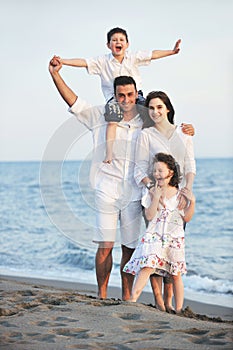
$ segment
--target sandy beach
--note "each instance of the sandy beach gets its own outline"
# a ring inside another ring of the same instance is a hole
[[[96,299],[96,286],[87,284],[7,276],[1,276],[0,287],[1,298],[0,303],[0,349],[17,350],[98,349],[162,349],[232,349],[233,321],[233,309],[225,307],[200,303],[189,300],[185,300],[183,315],[174,315],[162,312],[152,307],[153,299],[151,293],[143,293],[138,304],[120,301],[120,288],[109,287],[109,298],[105,300]]]

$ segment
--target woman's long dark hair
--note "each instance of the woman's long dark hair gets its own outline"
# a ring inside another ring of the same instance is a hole
[[[174,119],[175,111],[171,102],[167,94],[161,91],[152,91],[147,95],[145,103],[145,107],[147,108],[147,116],[145,117],[144,118],[143,128],[146,128],[154,125],[154,123],[149,116],[149,110],[148,112],[149,103],[152,99],[157,98],[161,99],[166,106],[169,111],[168,114],[168,121],[172,124],[174,124]]]

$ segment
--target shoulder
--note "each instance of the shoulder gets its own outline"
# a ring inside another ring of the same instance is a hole
[[[160,134],[154,126],[148,128],[144,128],[141,133],[142,137],[149,140],[152,139],[157,138],[158,135],[158,138]]]
[[[143,59],[151,59],[152,55],[152,50],[138,50],[133,54],[137,57]]]
[[[144,128],[141,133],[146,136],[148,136],[155,133],[156,130],[155,127],[147,127],[149,128]]]
[[[70,113],[77,114],[83,111],[91,108],[93,106],[83,99],[79,97],[78,97],[73,105],[68,109]]]
[[[69,112],[70,112],[75,115],[75,116],[80,122],[84,124],[90,129],[101,124],[101,125],[105,124],[104,111],[104,107],[103,105],[97,106],[93,106],[84,100],[80,98],[78,98],[74,104],[69,108]]]
[[[142,129],[141,134],[140,132],[140,136],[141,140],[148,140],[146,141],[150,142],[150,140],[154,138],[156,134],[155,130],[157,130],[153,127],[149,127],[149,128]]]
[[[96,56],[86,59],[87,62],[97,62],[102,63],[108,61],[112,60],[111,59],[112,54],[111,56],[111,54],[102,54],[104,55],[100,55]]]

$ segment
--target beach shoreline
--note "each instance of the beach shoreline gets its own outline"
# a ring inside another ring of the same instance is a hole
[[[0,275],[0,280],[10,281],[14,281],[18,283],[23,283],[31,285],[36,285],[55,288],[56,289],[61,289],[65,291],[73,291],[93,297],[97,297],[97,285],[80,282],[64,281],[62,280],[32,277],[15,276],[5,275]],[[216,318],[220,317],[222,320],[233,321],[233,308],[226,306],[216,305],[200,301],[197,301],[185,298],[183,308],[189,307],[194,313],[198,314],[202,314],[207,316],[211,318]],[[148,305],[154,305],[154,300],[152,292],[143,291],[137,303],[142,303]],[[108,298],[121,299],[121,287],[109,286],[108,289]]]
[[[200,303],[185,300],[185,309],[183,315],[175,315],[160,311],[151,306],[151,293],[144,292],[141,297],[140,302],[136,303],[125,302],[120,300],[120,288],[114,287],[109,287],[109,299],[101,300],[96,297],[96,286],[82,283],[58,281],[24,277],[5,276],[0,275],[0,348],[10,350],[28,350],[35,349],[40,350],[89,349],[185,349],[189,350],[202,349],[220,349],[231,349],[233,325],[232,309],[219,306]]]

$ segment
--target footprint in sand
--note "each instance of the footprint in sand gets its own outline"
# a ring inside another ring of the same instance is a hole
[[[141,318],[141,314],[137,313],[115,313],[111,315],[114,317],[119,318],[120,318],[124,320],[140,320]]]
[[[229,346],[232,345],[231,336],[231,334],[229,334],[229,342],[226,342],[228,332],[218,331],[208,331],[196,329],[190,329],[192,330],[187,330],[183,332],[192,335],[192,337],[189,341],[195,344],[202,344],[215,346],[219,346],[219,348],[222,346],[229,344]]]
[[[90,333],[90,331],[89,329],[77,328],[59,328],[57,329],[53,329],[52,332],[53,333],[57,335],[60,335],[70,337],[74,337],[78,339],[82,339],[99,337],[103,337],[105,335],[102,333]]]

